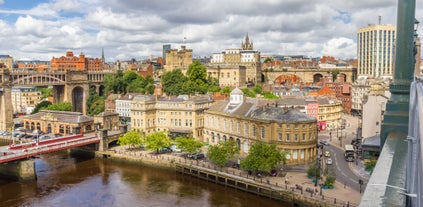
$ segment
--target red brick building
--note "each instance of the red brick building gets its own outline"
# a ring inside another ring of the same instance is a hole
[[[66,56],[62,56],[58,58],[52,57],[51,61],[50,62],[50,70],[53,71],[80,71],[84,70],[93,71],[97,71],[104,70],[105,66],[103,60],[99,58],[87,58],[82,52],[78,57],[74,55],[72,51],[66,51]]]

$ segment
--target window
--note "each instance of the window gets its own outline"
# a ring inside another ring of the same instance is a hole
[[[244,135],[247,136],[248,136],[249,132],[248,134],[249,128],[248,123],[244,123]]]
[[[295,134],[294,137],[294,141],[298,141],[298,134]]]
[[[286,134],[286,141],[289,142],[290,140],[290,134]]]
[[[249,151],[249,146],[248,141],[244,141],[243,151],[246,153],[250,152]]]
[[[294,160],[298,159],[298,151],[299,150],[295,149],[292,151],[293,157]]]
[[[265,137],[265,128],[263,127],[261,127],[261,139],[264,139]]]
[[[257,135],[257,129],[256,125],[253,125],[253,136],[256,137]]]
[[[298,129],[298,124],[295,124],[294,127],[296,129]]]
[[[286,127],[286,129],[290,129],[290,124],[287,124]]]
[[[240,122],[238,120],[237,125],[237,131],[239,135],[241,132]]]
[[[304,159],[305,150],[303,149],[301,149],[300,152],[300,159]]]
[[[281,141],[282,141],[282,133],[279,133],[278,136],[278,140]]]
[[[305,141],[306,139],[306,134],[304,132],[302,135],[302,140]]]

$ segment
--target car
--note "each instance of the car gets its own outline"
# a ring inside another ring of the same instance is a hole
[[[332,159],[331,158],[327,158],[326,160],[326,164],[331,165],[332,163]]]
[[[325,157],[330,157],[331,156],[329,151],[325,151],[325,155],[324,153]]]
[[[39,136],[39,138],[40,140],[51,139],[51,137],[46,135],[43,135]]]
[[[330,144],[325,140],[323,140],[319,142],[321,143],[319,144],[326,145],[326,146]]]
[[[202,153],[199,153],[195,154],[188,154],[187,157],[191,159],[198,160],[196,159],[201,159],[205,158],[205,155]]]
[[[172,152],[182,152],[182,151],[179,147],[178,149],[176,145],[172,145],[168,148],[170,148]]]

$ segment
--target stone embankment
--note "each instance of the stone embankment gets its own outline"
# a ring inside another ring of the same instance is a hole
[[[172,154],[161,154],[157,155],[148,151],[136,150],[135,151],[127,150],[121,147],[110,150],[101,152],[96,152],[96,157],[120,161],[128,162],[169,169],[201,179],[241,190],[254,194],[265,197],[295,206],[323,206],[327,207],[344,206],[358,206],[357,199],[353,200],[348,199],[354,198],[345,187],[340,184],[335,184],[335,188],[341,189],[336,193],[339,197],[335,195],[335,190],[325,190],[314,187],[313,183],[307,181],[305,173],[289,173],[284,177],[275,177],[265,176],[259,177],[251,175],[244,171],[238,169],[225,167],[216,167],[213,163],[201,160],[193,160],[184,158],[184,157]]]

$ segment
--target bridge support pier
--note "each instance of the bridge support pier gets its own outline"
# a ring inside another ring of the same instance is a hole
[[[101,151],[109,150],[108,149],[108,140],[107,142],[108,134],[108,130],[106,129],[101,129],[99,130],[98,131],[98,132],[100,139],[98,150]]]
[[[35,167],[35,161],[33,160],[24,160],[20,161],[2,164],[0,166],[0,176],[3,177],[16,180],[22,181],[26,181],[35,180],[37,179]]]

